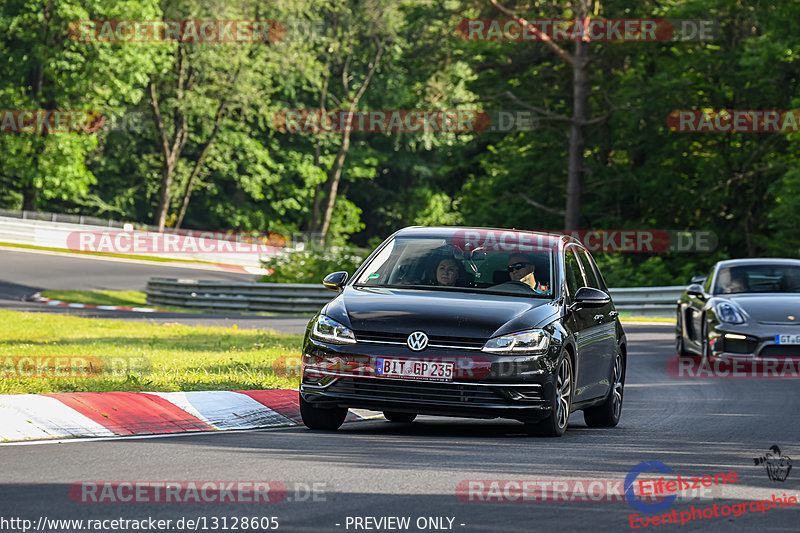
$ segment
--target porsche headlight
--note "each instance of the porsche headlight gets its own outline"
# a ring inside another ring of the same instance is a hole
[[[311,335],[313,339],[335,344],[349,344],[356,343],[356,339],[352,330],[330,318],[320,314],[314,324]]]
[[[535,329],[513,333],[492,338],[487,341],[482,350],[486,352],[518,354],[529,353],[545,353],[549,346],[550,336],[541,329]]]
[[[724,302],[716,305],[716,312],[717,316],[721,321],[732,324],[740,324],[745,322],[744,317],[739,309],[732,304]]]

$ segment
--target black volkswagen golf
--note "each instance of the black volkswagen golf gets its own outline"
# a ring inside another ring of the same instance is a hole
[[[479,418],[507,418],[522,421],[530,434],[560,437],[566,429],[571,411],[583,410],[586,423],[593,427],[614,427],[620,420],[626,364],[626,338],[602,277],[590,254],[576,241],[568,236],[500,229],[438,227],[410,227],[396,232],[375,250],[349,280],[346,271],[327,275],[323,285],[340,293],[310,321],[304,339],[300,405],[303,421],[308,428],[334,430],[342,424],[350,407],[380,411],[392,422],[411,422],[419,414]]]

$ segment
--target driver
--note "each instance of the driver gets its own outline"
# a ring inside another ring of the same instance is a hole
[[[726,288],[726,293],[741,293],[748,292],[746,275],[741,269],[729,269],[730,280]]]
[[[520,253],[516,253],[509,256],[507,269],[508,269],[509,276],[512,281],[520,282],[529,285],[536,293],[545,293],[550,289],[545,285],[536,281],[534,274],[535,269],[535,265],[529,255]]]

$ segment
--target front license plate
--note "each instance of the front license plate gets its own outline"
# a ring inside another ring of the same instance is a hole
[[[800,335],[775,335],[775,344],[796,345],[800,345]]]
[[[449,381],[453,379],[453,373],[454,363],[450,362],[409,360],[381,358],[377,358],[376,373],[380,377]]]

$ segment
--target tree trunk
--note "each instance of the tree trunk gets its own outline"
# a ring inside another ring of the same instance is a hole
[[[345,127],[342,136],[342,143],[335,159],[329,180],[331,184],[328,190],[327,204],[322,223],[320,240],[320,244],[324,245],[330,224],[335,203],[340,179],[344,162],[349,151],[351,128]],[[369,70],[362,84],[354,96],[350,99],[349,114],[354,113],[361,98],[367,89],[380,61],[384,47],[383,43],[376,43],[377,47],[375,56],[369,66]],[[343,85],[346,96],[349,92],[347,83],[350,58],[347,59],[342,74]]]
[[[588,99],[588,74],[587,67],[589,47],[589,43],[584,41],[577,41],[573,67],[573,109],[569,142],[568,168],[566,208],[564,223],[564,230],[579,230],[581,222],[581,201],[585,142],[584,133],[584,124],[588,115],[587,103]]]
[[[220,103],[216,116],[214,128],[207,141],[203,147],[184,189],[182,201],[176,221],[175,228],[180,229],[188,207],[195,180],[199,174],[206,156],[217,136],[219,132],[220,126],[227,101],[224,98]]]
[[[162,168],[162,177],[159,192],[159,201],[156,221],[159,232],[163,232],[165,228],[167,214],[169,207],[170,199],[171,195],[172,179],[174,168],[170,163],[165,161],[164,165]]]
[[[317,231],[319,223],[322,200],[322,193],[324,189],[324,182],[315,185],[312,205],[311,218],[308,228],[310,238],[313,238],[313,234]],[[325,65],[326,71],[323,80],[323,84],[320,93],[320,109],[322,113],[326,112],[326,104],[328,92],[329,77],[329,73],[330,57]],[[322,139],[318,138],[315,144],[314,163],[316,167],[321,168],[320,161],[322,143]]]
[[[342,143],[336,157],[331,173],[330,180],[331,184],[328,192],[327,203],[322,223],[320,243],[324,245],[327,234],[331,221],[339,184],[345,159],[349,151],[350,139],[350,128],[346,128],[342,135]],[[351,105],[350,111],[354,112],[354,107]]]
[[[188,138],[188,133],[186,129],[186,121],[180,106],[183,100],[187,65],[187,58],[185,49],[179,45],[177,64],[178,76],[177,99],[178,103],[174,115],[174,132],[171,146],[167,136],[164,122],[160,110],[158,96],[155,83],[155,77],[151,75],[149,85],[151,104],[162,147],[164,158],[164,164],[162,168],[162,177],[159,192],[159,202],[156,216],[156,220],[159,232],[163,232],[166,224],[166,219],[170,204],[173,174],[182,150]]]

